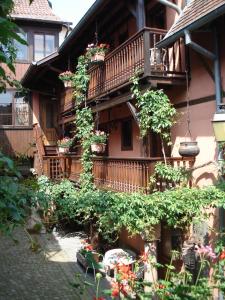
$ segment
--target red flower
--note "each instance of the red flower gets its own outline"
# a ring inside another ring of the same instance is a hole
[[[95,296],[93,299],[94,300],[105,300],[105,298],[101,297],[96,298]]]
[[[164,285],[160,284],[159,287],[159,289],[164,289],[166,287]]]
[[[223,250],[220,255],[219,258],[220,260],[224,260],[225,258],[225,250]]]
[[[86,245],[84,249],[88,251],[92,251],[93,250],[93,246],[91,245]]]
[[[119,295],[119,289],[118,288],[114,288],[112,291],[111,296],[114,297],[118,297]]]
[[[148,256],[149,256],[148,252],[144,252],[140,257],[140,260],[143,262],[147,262],[148,260]]]

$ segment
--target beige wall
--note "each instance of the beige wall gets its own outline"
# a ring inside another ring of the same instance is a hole
[[[121,158],[130,157],[140,157],[141,155],[141,143],[139,135],[139,129],[136,123],[130,113],[128,108],[126,104],[122,104],[113,108],[108,111],[104,111],[99,113],[100,115],[100,123],[109,123],[110,127],[108,141],[109,156],[114,157],[123,157]],[[131,118],[132,120],[133,136],[133,150],[125,151],[121,150],[121,119]],[[114,120],[111,123],[110,120]]]
[[[190,100],[198,100],[199,104],[195,101],[196,104],[190,106],[190,126],[192,138],[198,142],[200,149],[200,153],[196,158],[195,168],[207,163],[205,167],[198,168],[193,174],[194,175],[195,183],[201,186],[211,184],[216,181],[218,169],[216,163],[218,152],[211,122],[216,109],[215,96],[215,85],[213,80],[203,65],[197,53],[190,49],[191,71],[191,78],[189,92],[189,96]],[[172,138],[173,142],[172,155],[177,157],[180,140],[181,141],[191,140],[188,134],[186,137],[187,131],[187,109],[185,104],[183,108],[178,109],[179,116],[177,124],[174,127],[172,131]],[[181,103],[187,100],[186,87],[181,87],[177,88],[172,88],[168,93],[170,100],[175,104]],[[202,39],[202,41],[195,37],[195,40],[208,49],[212,49],[212,39],[209,32],[207,34],[207,39]],[[223,75],[225,70],[225,56],[221,56],[221,72],[223,85],[223,89],[225,86],[225,80]],[[220,39],[221,53],[224,53],[224,40],[221,33]],[[206,60],[212,71],[213,71],[213,64],[208,60]]]

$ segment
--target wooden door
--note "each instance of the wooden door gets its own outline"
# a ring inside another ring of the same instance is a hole
[[[57,111],[56,102],[45,98],[43,98],[42,100],[41,98],[40,109],[40,120],[43,137],[43,141],[45,145],[56,145],[57,141],[57,135],[56,130],[57,122],[56,124],[57,115]]]

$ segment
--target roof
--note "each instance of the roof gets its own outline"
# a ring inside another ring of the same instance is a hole
[[[95,20],[96,15],[105,7],[110,0],[95,0],[95,1],[78,23],[73,29],[69,35],[63,42],[60,46],[59,48],[59,52],[63,51],[64,50],[69,46],[70,42],[76,40],[80,33],[84,30],[85,26],[89,26],[88,25],[91,20]]]
[[[225,13],[225,0],[190,0],[190,2],[186,5],[178,19],[175,22],[162,41],[158,43],[158,47],[165,47],[176,40],[184,34],[184,30],[194,30],[199,28],[208,23],[209,23],[221,15]]]
[[[35,0],[30,4],[30,0],[14,0],[14,8],[12,14],[11,12],[11,17],[16,19],[27,20],[31,20],[47,22],[62,23],[64,23],[59,17],[54,14],[52,9],[49,4],[48,0]]]

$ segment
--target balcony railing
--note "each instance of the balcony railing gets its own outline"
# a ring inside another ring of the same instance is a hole
[[[94,164],[93,170],[94,182],[97,187],[122,192],[135,192],[142,191],[147,193],[149,189],[149,180],[154,171],[154,167],[156,163],[163,160],[163,158],[126,158],[96,157],[93,158]],[[45,175],[53,179],[57,179],[68,178],[73,181],[78,182],[82,168],[79,156],[64,156],[60,157],[44,156],[44,167]],[[194,158],[178,158],[168,158],[168,163],[174,166],[182,166],[188,168],[192,167],[194,163]],[[158,181],[157,186],[158,190],[163,190],[167,187],[173,186],[173,182]],[[191,185],[191,180],[188,184]]]
[[[184,77],[184,49],[179,39],[171,48],[159,49],[155,46],[166,34],[166,30],[151,28],[145,28],[136,34],[106,56],[104,63],[100,65],[92,67],[89,72],[90,77],[90,81],[88,93],[88,100],[98,96],[103,95],[127,83],[137,68],[144,76],[154,76],[157,78],[169,78],[171,79]]]

